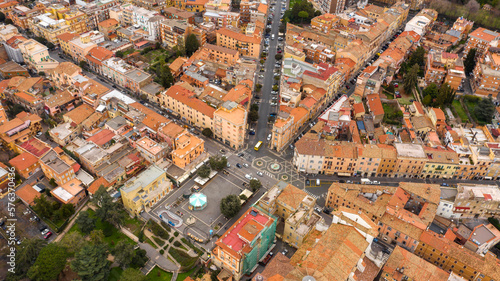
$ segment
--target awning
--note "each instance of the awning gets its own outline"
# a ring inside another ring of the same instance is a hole
[[[349,173],[342,173],[341,172],[337,173],[338,176],[342,176],[349,177],[352,175]]]

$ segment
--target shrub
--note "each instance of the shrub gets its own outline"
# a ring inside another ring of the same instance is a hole
[[[169,239],[169,235],[167,231],[160,226],[159,224],[152,220],[148,220],[148,225],[152,232],[157,236],[165,240],[167,240]]]
[[[155,236],[153,236],[154,241],[161,247],[164,245],[165,245],[165,241]]]
[[[173,246],[180,247],[182,245],[179,241],[175,241],[173,244],[175,245]]]
[[[193,249],[196,253],[200,255],[201,253],[202,255],[202,251],[198,248],[196,247],[185,238],[181,238],[181,241],[186,245]]]
[[[197,257],[192,257],[182,250],[180,250],[176,248],[170,248],[169,250],[169,254],[181,265],[183,270],[188,270],[192,268],[194,266],[198,259]]]
[[[162,256],[164,254],[164,250],[162,249],[159,251]]]
[[[174,236],[177,237],[178,237],[179,233],[176,231],[175,233],[174,231]]]
[[[110,237],[113,233],[113,229],[114,227],[111,223],[107,222],[102,222],[102,226],[103,234],[105,237]]]
[[[163,221],[161,221],[161,225],[168,231],[170,232],[171,231],[171,227],[166,223]]]
[[[174,237],[172,237],[169,239],[169,243],[173,243],[172,242],[174,239]]]

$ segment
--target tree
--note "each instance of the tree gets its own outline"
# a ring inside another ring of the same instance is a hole
[[[102,244],[104,241],[104,235],[103,230],[99,229],[95,229],[91,231],[89,235],[90,241],[93,245]]]
[[[454,89],[450,87],[451,86],[447,83],[443,83],[445,84],[442,84],[440,88],[439,87],[438,96],[436,102],[436,106],[441,107],[445,105],[448,105],[452,103],[455,97],[456,93]]]
[[[51,178],[49,181],[49,182],[53,187],[57,187],[57,184],[54,178]]]
[[[427,106],[431,106],[432,104],[432,100],[433,100],[431,95],[428,95],[424,96],[424,97],[422,101],[423,104]]]
[[[56,213],[61,219],[66,219],[68,218],[75,213],[74,205],[72,204],[63,204],[58,210]]]
[[[77,218],[75,222],[83,233],[85,234],[89,234],[95,227],[95,219],[91,217],[89,213],[86,211],[82,211]]]
[[[231,0],[231,5],[233,9],[239,11],[240,7],[240,0]]]
[[[34,200],[33,210],[40,215],[45,218],[51,218],[54,212],[53,206],[51,202],[48,201],[46,196],[44,194],[40,194],[42,195],[36,197]]]
[[[65,248],[57,244],[52,243],[43,248],[37,258],[34,264],[28,271],[27,276],[32,280],[56,280],[58,276],[62,271],[66,264],[66,260],[68,256]]]
[[[202,130],[202,133],[205,137],[210,138],[213,136],[213,133],[211,129],[210,128],[206,128]]]
[[[481,7],[479,3],[477,1],[473,0],[469,0],[465,6],[466,9],[471,13],[475,13],[479,11]]]
[[[198,170],[197,174],[202,178],[208,178],[208,175],[209,177],[211,171],[210,166],[206,165],[202,165],[204,166],[201,166]]]
[[[414,64],[418,64],[420,67],[424,67],[425,65],[425,49],[421,46],[419,46],[410,56],[409,63],[407,64],[409,67],[413,67]]]
[[[123,58],[124,54],[123,51],[117,51],[115,54],[116,57]]]
[[[130,266],[132,268],[141,268],[145,265],[148,260],[147,254],[145,250],[138,248],[140,249],[136,249],[134,256],[131,261]]]
[[[229,219],[237,215],[241,208],[241,202],[238,196],[234,194],[231,194],[222,199],[220,205],[220,210],[221,212],[225,217]]]
[[[390,84],[389,85],[386,90],[390,93],[394,93],[393,94],[395,93],[395,88],[393,84],[392,83]]]
[[[303,21],[303,19],[305,19],[309,17],[309,16],[308,12],[304,11],[301,11],[297,14],[299,15],[297,16],[301,18],[301,24]]]
[[[279,89],[278,85],[273,85],[273,88],[271,88],[275,91],[277,91]]]
[[[134,246],[126,242],[126,240],[120,240],[115,246],[113,250],[113,254],[115,258],[115,263],[116,261],[119,265],[119,266],[123,268],[127,268],[130,264],[135,254],[134,250]]]
[[[425,98],[427,95],[431,96],[432,99],[437,98],[439,90],[438,86],[434,83],[432,83],[425,88],[424,88],[422,93]]]
[[[0,12],[0,22],[4,22],[6,18],[4,13]]]
[[[473,49],[470,49],[465,59],[464,63],[465,71],[467,75],[473,71],[475,67],[476,63],[476,55],[477,51],[475,48],[471,48]]]
[[[418,80],[418,73],[420,69],[418,64],[414,64],[406,74],[405,73],[403,86],[405,91],[408,95],[411,95],[414,88],[415,87]]]
[[[482,98],[477,104],[474,109],[474,114],[478,120],[479,121],[486,123],[491,123],[495,110],[495,106],[491,99],[487,98]]]
[[[209,164],[212,170],[221,171],[227,166],[227,158],[224,156],[220,156],[216,155],[218,156],[213,156],[209,158]]]
[[[16,256],[15,273],[9,272],[5,280],[19,280],[25,278],[28,270],[35,262],[41,251],[47,244],[47,242],[43,240],[39,239],[26,239],[17,249]]]
[[[62,239],[59,243],[59,245],[66,248],[69,253],[74,253],[79,251],[87,242],[84,238],[79,232],[75,231],[68,233],[64,235]]]
[[[191,34],[186,38],[185,45],[186,54],[189,56],[190,56],[196,51],[197,51],[200,46],[200,45],[195,35],[196,34]]]
[[[262,84],[256,84],[256,89],[255,87],[256,92],[260,92],[262,88]]]
[[[271,32],[271,28],[266,28],[265,30],[265,34],[266,32],[267,34]]]
[[[88,66],[87,62],[82,60],[82,61],[79,62],[79,66],[83,69],[87,69],[87,65]]]
[[[281,54],[276,54],[275,57],[276,60],[281,60],[283,57],[283,55]]]
[[[128,268],[124,270],[120,277],[120,281],[145,281],[146,279],[146,277],[140,270],[131,268]]]
[[[257,179],[254,179],[250,180],[249,186],[252,191],[253,192],[254,192],[261,188],[262,186],[261,182]]]
[[[96,281],[107,280],[110,271],[109,267],[110,263],[107,259],[108,254],[108,250],[104,244],[98,244],[96,245],[88,245],[84,247],[75,255],[75,260],[71,264],[71,269],[77,273],[80,278],[84,281]]]
[[[113,200],[102,184],[96,192],[92,201],[99,207],[96,211],[96,216],[103,221],[106,221],[118,227],[120,226],[125,218],[125,214],[122,209],[122,205],[116,202],[113,202]]]
[[[255,122],[258,121],[259,117],[258,111],[250,111],[248,115],[248,117],[251,122]]]

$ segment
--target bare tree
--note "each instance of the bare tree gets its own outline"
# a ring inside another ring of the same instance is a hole
[[[475,13],[480,10],[480,4],[475,0],[469,0],[469,1],[465,6],[469,13]]]

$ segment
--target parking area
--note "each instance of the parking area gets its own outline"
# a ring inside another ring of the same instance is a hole
[[[51,229],[39,218],[25,205],[21,202],[15,203],[15,235],[21,242],[25,239],[29,238],[33,238],[44,239],[44,235],[42,235],[40,230],[44,227],[48,228],[52,235],[48,239],[49,242],[53,240],[56,236],[55,232]],[[0,218],[7,220],[7,206],[8,202],[7,197],[0,200]],[[8,238],[8,230],[6,226],[7,222],[1,227],[1,234],[4,238]]]

